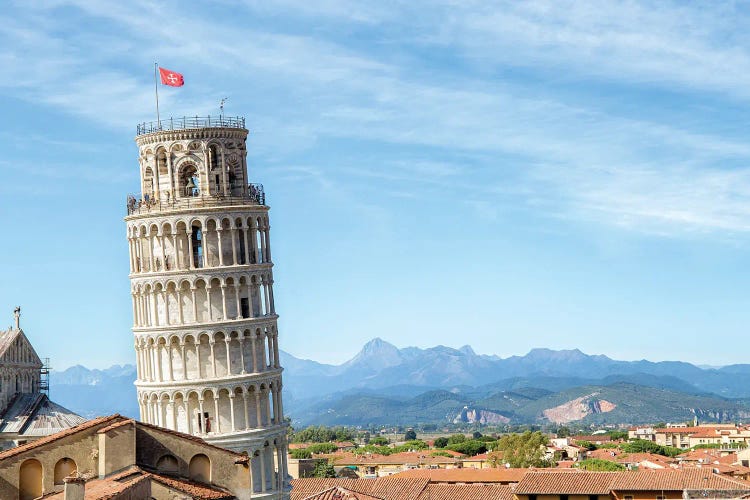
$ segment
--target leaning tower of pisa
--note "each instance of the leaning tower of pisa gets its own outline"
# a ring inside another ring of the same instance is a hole
[[[140,124],[137,130],[141,194],[128,196],[126,222],[130,256],[130,273],[137,366],[137,389],[141,421],[201,437],[210,443],[250,455],[254,498],[289,498],[286,462],[286,430],[282,402],[282,369],[279,363],[277,320],[274,304],[269,218],[263,186],[249,182],[246,158],[247,131],[243,118],[199,117]]]

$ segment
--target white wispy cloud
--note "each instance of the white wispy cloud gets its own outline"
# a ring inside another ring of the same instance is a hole
[[[748,98],[750,57],[746,36],[738,27],[747,19],[740,9],[730,6],[603,2],[596,5],[580,2],[420,2],[384,4],[325,2],[317,8],[292,0],[276,5],[249,1],[243,13],[271,17],[280,12],[308,21],[295,29],[245,24],[177,8],[176,4],[144,1],[117,4],[94,0],[35,4],[32,10],[17,3],[13,24],[0,24],[0,87],[11,94],[98,121],[110,127],[129,127],[154,113],[149,75],[136,75],[147,58],[166,60],[196,72],[194,92],[164,93],[164,107],[194,113],[215,112],[215,96],[231,91],[233,107],[252,110],[251,127],[258,127],[257,142],[266,155],[276,155],[284,163],[283,152],[318,147],[321,138],[371,140],[385,147],[420,147],[422,152],[382,170],[349,158],[343,165],[291,167],[277,173],[287,179],[340,187],[364,177],[400,183],[392,192],[408,198],[446,184],[464,191],[472,209],[493,220],[492,206],[511,196],[556,216],[584,218],[631,229],[666,234],[700,231],[747,231],[750,147],[745,141],[722,136],[695,123],[678,125],[667,118],[651,118],[647,112],[623,114],[586,103],[585,96],[572,99],[544,85],[529,86],[497,77],[497,69],[528,68],[540,79],[617,82],[676,92],[711,92],[730,100]],[[316,18],[384,33],[394,50],[382,51],[347,43],[346,34],[317,31],[308,24]],[[76,15],[104,25],[90,34],[63,38],[50,16],[72,8]],[[460,76],[411,52],[414,45],[444,52],[468,68]],[[455,158],[440,160],[446,150],[482,156],[481,169]]]

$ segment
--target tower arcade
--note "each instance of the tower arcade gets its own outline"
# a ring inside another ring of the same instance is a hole
[[[126,223],[130,257],[130,276],[138,377],[136,383],[142,421],[201,437],[212,444],[251,455],[254,498],[288,498],[286,458],[287,443],[282,401],[282,369],[279,363],[277,320],[274,302],[269,217],[262,185],[248,183],[246,140],[248,133],[243,118],[211,117],[174,120],[139,125],[136,138],[142,194],[128,197]]]

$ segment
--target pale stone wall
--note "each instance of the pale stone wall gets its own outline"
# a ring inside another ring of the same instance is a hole
[[[120,471],[136,463],[136,432],[134,423],[117,427],[113,429],[98,434],[99,465],[98,474],[101,477]]]
[[[251,477],[248,465],[234,463],[237,459],[236,455],[214,447],[208,447],[202,444],[152,428],[144,427],[137,427],[137,440],[138,444],[136,461],[141,464],[147,465],[155,468],[158,460],[166,455],[172,455],[178,460],[178,474],[183,477],[190,477],[190,462],[197,455],[206,455],[210,461],[211,469],[210,482],[234,492],[249,491],[251,486]]]
[[[30,451],[21,453],[11,460],[7,459],[0,461],[0,498],[5,499],[17,498],[20,470],[23,463],[28,459],[36,459],[42,464],[43,474],[43,489],[45,493],[62,490],[64,485],[54,485],[54,472],[55,466],[62,458],[70,458],[75,462],[78,471],[82,473],[91,473],[98,474],[98,439],[95,428],[91,433],[84,435],[76,435],[62,438],[53,444],[38,447]]]

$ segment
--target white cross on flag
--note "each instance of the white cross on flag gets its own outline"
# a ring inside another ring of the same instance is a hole
[[[160,67],[159,66],[159,70],[162,84],[175,87],[179,87],[184,85],[184,79],[182,74]]]

